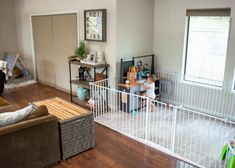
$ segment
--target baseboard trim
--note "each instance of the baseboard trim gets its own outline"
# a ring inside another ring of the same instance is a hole
[[[70,90],[62,88],[52,84],[46,83],[48,82],[43,82],[38,80],[38,83],[40,83],[54,88],[65,92],[68,93],[70,93]],[[77,93],[73,91],[73,94],[75,94]]]

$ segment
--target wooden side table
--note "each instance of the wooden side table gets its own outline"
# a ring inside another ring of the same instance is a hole
[[[57,97],[45,100],[32,103],[36,106],[45,105],[46,105],[49,113],[57,117],[59,125],[60,138],[61,154],[61,158],[64,160],[72,156],[91,148],[95,148],[94,127],[94,121],[92,113],[88,111],[88,110],[73,104],[62,99]]]

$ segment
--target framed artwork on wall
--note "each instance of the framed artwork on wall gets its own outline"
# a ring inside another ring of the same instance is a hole
[[[84,28],[85,40],[88,41],[106,42],[106,9],[97,9],[93,10],[85,10],[84,13],[84,23],[85,27]]]

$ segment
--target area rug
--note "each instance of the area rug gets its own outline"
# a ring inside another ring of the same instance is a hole
[[[176,124],[175,141],[174,152],[178,155],[193,161],[199,164],[209,168],[220,167],[225,167],[224,162],[221,162],[219,158],[222,147],[235,135],[235,125],[228,126],[223,122],[217,119],[208,118],[202,115],[196,114],[187,113],[187,111],[181,110],[177,112]],[[174,115],[173,111],[166,108],[160,107],[156,107],[155,111],[148,114],[148,130],[146,135],[146,109],[144,108],[138,111],[138,113],[134,115],[130,113],[126,113],[118,110],[119,109],[113,109],[110,111],[105,112],[100,116],[95,118],[95,121],[104,125],[110,128],[130,136],[143,140],[147,137],[148,141],[152,146],[157,145],[162,147],[166,149],[171,149],[172,145],[173,126],[173,119]],[[191,168],[190,166],[186,166],[183,164],[178,164],[176,168]],[[191,150],[188,150],[191,144]]]
[[[28,81],[24,81],[20,83],[9,83],[5,84],[5,89],[14,89],[22,87],[24,87],[37,83],[37,81],[33,80],[26,80]]]

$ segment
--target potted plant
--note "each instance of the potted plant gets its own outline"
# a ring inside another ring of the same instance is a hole
[[[74,52],[77,57],[81,60],[85,58],[86,58],[86,53],[87,55],[86,48],[84,41],[81,41],[78,48],[75,49],[75,52]]]

